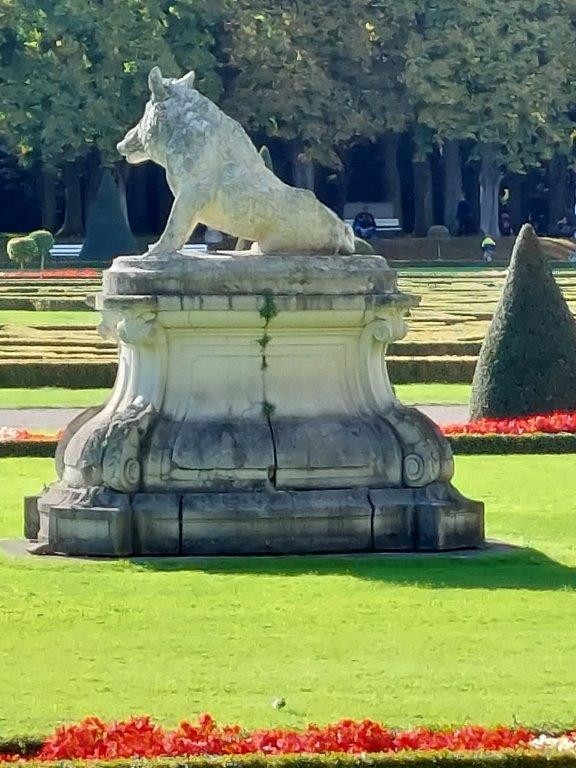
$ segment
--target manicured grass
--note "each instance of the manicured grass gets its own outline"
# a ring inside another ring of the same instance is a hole
[[[38,311],[16,310],[0,310],[0,326],[7,325],[44,326],[48,325],[61,326],[65,327],[78,325],[95,326],[100,322],[100,314],[92,311]]]
[[[440,404],[438,405],[448,404],[461,405],[468,404],[470,397],[470,386],[466,384],[445,384],[434,383],[430,384],[413,384],[395,385],[396,396],[405,404]]]
[[[45,731],[57,723],[96,713],[110,719],[144,711],[169,724],[207,710],[223,721],[237,721],[250,726],[331,721],[344,716],[377,718],[393,725],[476,722],[572,723],[576,706],[576,593],[576,476],[573,456],[460,457],[457,461],[457,485],[463,492],[486,501],[489,534],[528,547],[512,554],[476,558],[446,557],[367,557],[237,558],[189,561],[94,562],[0,557],[0,732]],[[21,496],[38,490],[53,474],[49,459],[4,459],[0,461],[1,500],[0,536],[19,533]],[[285,696],[287,707],[277,712],[269,703],[277,696]]]
[[[105,401],[111,391],[107,389],[84,389],[76,390],[60,388],[43,387],[41,388],[0,388],[0,408],[44,408],[73,407],[86,407],[99,404]]]

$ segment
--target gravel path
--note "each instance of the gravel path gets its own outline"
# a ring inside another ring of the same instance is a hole
[[[64,427],[73,418],[84,409],[72,408],[31,408],[29,409],[0,409],[0,427],[4,426],[24,428],[36,430],[56,431]],[[418,405],[417,407],[440,425],[452,423],[467,421],[467,406],[459,405]]]

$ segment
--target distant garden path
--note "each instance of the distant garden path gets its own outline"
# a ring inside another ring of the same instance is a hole
[[[84,409],[62,408],[22,408],[20,409],[0,409],[0,426],[19,427],[36,430],[57,431],[65,426]],[[426,413],[439,424],[467,421],[467,406],[459,405],[422,405],[417,407]]]

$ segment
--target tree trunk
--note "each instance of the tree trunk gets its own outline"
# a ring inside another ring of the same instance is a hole
[[[393,204],[394,216],[398,218],[402,227],[403,221],[402,197],[400,173],[398,167],[398,147],[400,138],[399,134],[388,130],[384,135],[383,140],[383,150],[385,177],[385,200]]]
[[[548,186],[550,191],[549,202],[548,230],[553,233],[556,229],[557,222],[565,216],[570,208],[567,199],[568,173],[568,165],[566,155],[555,154],[548,164]]]
[[[460,150],[460,143],[456,138],[445,142],[443,146],[444,172],[444,224],[452,233],[455,227],[458,207],[462,194],[462,172]]]
[[[479,231],[480,213],[479,167],[480,165],[478,161],[467,161],[464,171],[464,190],[470,205],[471,225],[472,231],[476,233]]]
[[[508,205],[508,209],[512,230],[514,234],[518,234],[524,221],[523,216],[523,181],[524,177],[518,173],[512,173],[509,178],[508,185],[510,195],[510,199]]]
[[[426,157],[422,160],[413,160],[414,182],[415,214],[414,234],[419,237],[423,237],[427,235],[429,229],[432,225],[433,221],[432,178],[429,157]]]
[[[315,167],[314,162],[306,158],[303,154],[303,147],[298,144],[294,144],[291,149],[291,156],[293,179],[294,186],[314,191],[315,187]]]
[[[130,221],[133,222],[133,230],[139,234],[149,234],[154,228],[154,223],[150,222],[150,218],[148,214],[149,178],[150,169],[147,164],[133,166],[127,184],[127,201]]]
[[[81,178],[79,161],[73,161],[64,163],[63,174],[65,205],[64,220],[58,234],[58,236],[83,238],[84,232]]]
[[[56,194],[57,174],[54,168],[44,165],[41,171],[41,213],[42,227],[52,232],[56,231],[58,220],[58,215]]]
[[[346,156],[341,157],[342,164],[340,169],[337,173],[337,178],[335,198],[336,211],[343,219],[345,207],[348,201],[348,187],[350,176],[350,172]]]
[[[489,236],[496,240],[500,237],[499,222],[499,193],[501,178],[501,173],[496,160],[496,153],[494,145],[481,145],[481,163],[479,180],[480,196],[480,228],[485,236]]]

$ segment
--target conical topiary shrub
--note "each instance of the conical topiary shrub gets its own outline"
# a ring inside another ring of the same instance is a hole
[[[96,197],[88,213],[86,231],[86,238],[79,257],[84,260],[110,262],[115,256],[138,253],[138,247],[130,228],[120,192],[110,169],[104,169]]]
[[[576,410],[576,323],[543,255],[538,238],[531,226],[527,224],[520,231],[514,247],[507,279],[498,305],[481,349],[473,380],[470,408],[470,418],[501,418],[551,412],[557,410]]]

